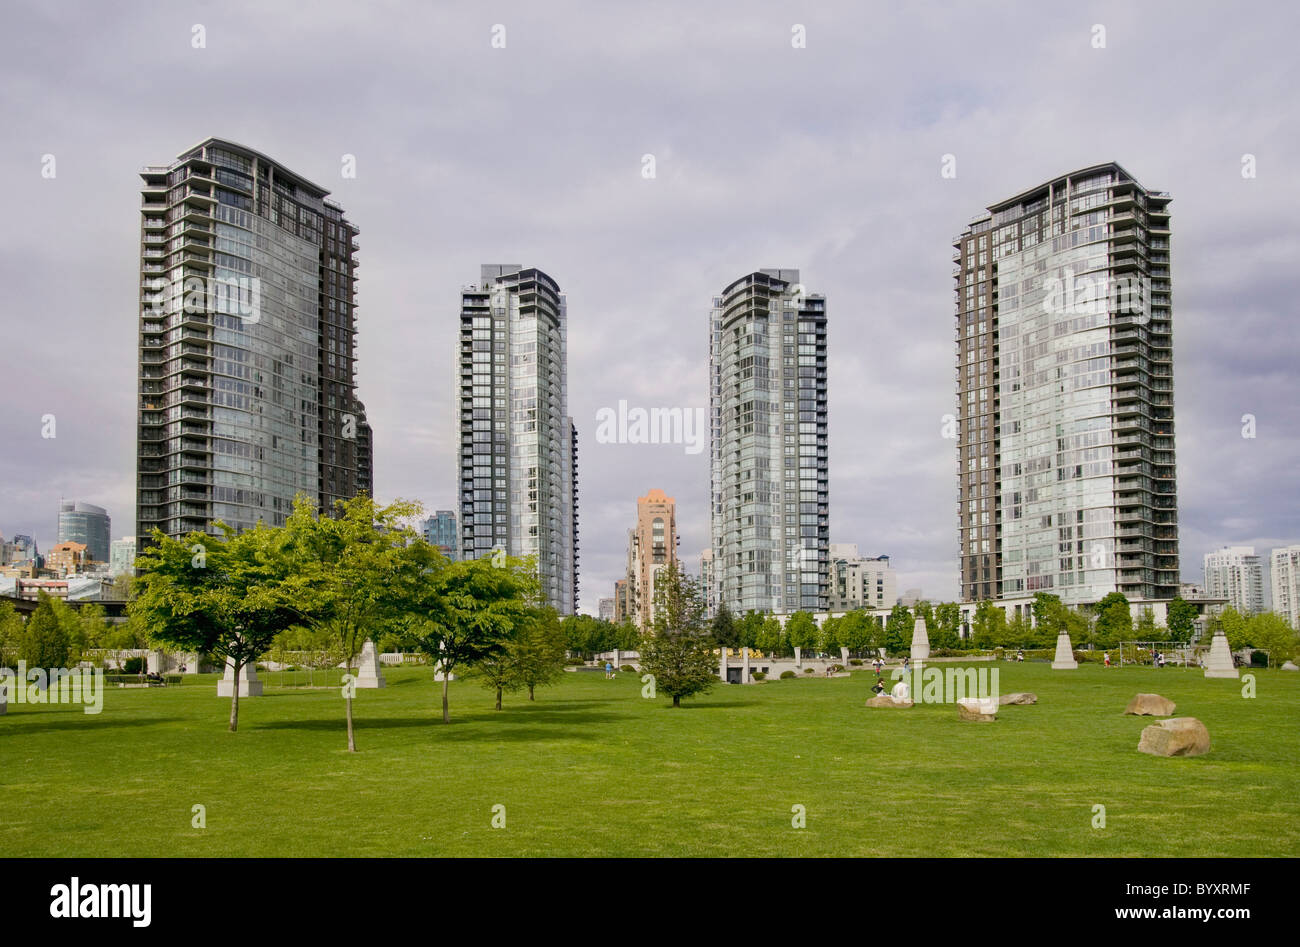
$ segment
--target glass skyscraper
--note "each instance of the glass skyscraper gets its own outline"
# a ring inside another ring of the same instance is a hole
[[[60,503],[57,536],[57,543],[68,541],[86,544],[88,556],[96,562],[105,563],[110,562],[111,544],[111,518],[104,508],[84,502],[65,500]]]
[[[143,169],[137,536],[143,551],[154,527],[174,537],[221,520],[242,530],[260,521],[282,525],[297,493],[309,495],[325,509],[372,487],[370,431],[362,404],[355,398],[355,298],[357,230],[321,188],[257,151],[213,137],[182,153],[171,165]]]
[[[514,264],[484,264],[478,282],[462,288],[455,414],[460,437],[459,470],[461,553],[465,559],[485,558],[499,548],[512,556],[535,556],[544,599],[563,615],[577,612],[577,438],[567,407],[567,303],[556,282],[543,271]]]
[[[1173,598],[1179,589],[1173,398],[1169,194],[1145,189],[1120,166],[1109,162],[1061,176],[994,205],[954,240],[957,340],[959,531],[962,594],[965,600],[1057,594],[1068,604],[1091,603],[1116,590],[1133,599]]]
[[[737,279],[714,298],[710,319],[712,580],[717,602],[737,613],[756,610],[778,613],[827,610],[829,589],[829,522],[826,349],[827,318],[825,297],[804,292],[798,269],[761,269]]]

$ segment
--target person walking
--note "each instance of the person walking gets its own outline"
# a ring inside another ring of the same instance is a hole
[[[606,679],[613,679],[613,668],[612,663],[607,660],[605,667],[605,673]]]

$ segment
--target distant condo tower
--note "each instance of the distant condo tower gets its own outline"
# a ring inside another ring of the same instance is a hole
[[[1145,189],[1117,164],[1107,163],[1057,177],[992,206],[954,240],[957,343],[957,427],[961,588],[965,601],[1053,593],[1071,605],[1093,602],[1116,590],[1133,599],[1172,599],[1179,591],[1173,390],[1169,194]]]
[[[462,288],[454,405],[456,429],[460,432],[458,479],[460,503],[461,556],[466,559],[488,557],[498,548],[513,556],[536,556],[544,597],[562,615],[577,613],[577,431],[567,410],[566,300],[555,281],[542,271],[513,264],[482,265],[479,282]]]
[[[738,278],[714,298],[710,321],[712,599],[738,614],[753,610],[775,613],[827,610],[829,587],[829,527],[826,346],[827,317],[825,296],[805,292],[797,269],[762,269]]]
[[[297,493],[304,493],[329,510],[334,501],[372,490],[371,432],[355,392],[356,229],[323,189],[257,151],[212,137],[185,152],[170,165],[143,169],[136,536],[143,552],[155,527],[172,537],[207,529],[214,519],[242,529],[259,522],[283,525]]]

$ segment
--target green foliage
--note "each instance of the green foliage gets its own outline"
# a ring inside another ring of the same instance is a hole
[[[509,646],[509,651],[515,662],[515,677],[521,687],[527,689],[530,702],[535,699],[535,688],[553,683],[562,674],[567,650],[567,640],[557,613],[552,608],[544,607],[536,610],[527,620],[520,624]]]
[[[785,680],[797,678],[796,672],[788,669],[781,672],[778,679]]]
[[[884,646],[888,654],[894,655],[910,651],[910,646],[914,625],[914,620],[911,613],[907,607],[897,603],[893,608],[886,622]]]
[[[800,610],[789,616],[785,624],[785,633],[790,649],[797,648],[804,650],[814,648],[818,640],[818,628],[815,620],[810,612]]]
[[[505,648],[516,626],[531,619],[538,586],[535,562],[509,557],[499,566],[490,559],[466,560],[448,563],[435,548],[420,540],[407,547],[404,553],[418,568],[399,570],[399,593],[406,616],[404,641],[426,653],[430,662],[449,675],[465,665],[471,665],[492,658]],[[443,723],[449,723],[448,683],[444,675],[442,690]]]
[[[836,654],[843,645],[840,639],[840,630],[845,616],[839,617],[828,617],[823,621],[817,646],[818,650],[830,655]]]
[[[977,648],[986,650],[1002,645],[1005,638],[1006,619],[1004,610],[989,600],[982,600],[977,604],[972,624],[972,643]]]
[[[1133,639],[1133,626],[1128,599],[1122,593],[1112,592],[1103,597],[1095,606],[1096,622],[1094,633],[1094,644],[1104,649],[1116,647],[1120,641]]]
[[[714,642],[721,647],[736,648],[741,646],[741,634],[739,626],[732,613],[724,602],[719,607],[717,612],[711,622],[711,634]]]
[[[27,621],[20,643],[20,659],[25,661],[29,667],[49,669],[66,667],[69,654],[69,642],[65,624],[61,620],[54,600],[43,591],[38,594],[38,604]]]
[[[656,582],[654,629],[641,637],[640,650],[642,670],[654,676],[656,690],[672,697],[672,707],[680,707],[680,699],[705,692],[718,682],[708,626],[704,618],[705,606],[698,585],[681,573],[675,561],[661,572]]]
[[[5,666],[15,662],[21,647],[21,641],[24,631],[24,621],[17,611],[13,604],[7,601],[0,601],[0,666]]]
[[[1231,650],[1235,651],[1250,645],[1250,640],[1247,618],[1231,606],[1226,606],[1217,618],[1217,626],[1224,632]]]
[[[755,647],[766,654],[775,656],[785,653],[787,648],[787,642],[784,630],[779,620],[774,616],[767,616],[762,622],[761,628],[758,630]]]
[[[634,650],[639,636],[634,623],[630,619],[619,626],[590,615],[578,614],[564,617],[560,623],[565,637],[567,649],[587,659],[597,653],[614,650]]]
[[[288,553],[286,531],[261,524],[242,532],[217,521],[218,534],[191,533],[181,541],[154,530],[155,545],[137,557],[135,565],[140,572],[136,598],[128,607],[131,617],[139,622],[151,639],[185,650],[217,655],[234,663],[236,671],[268,650],[278,633],[305,619],[298,602],[309,601],[313,595],[302,575],[286,573],[283,564]],[[238,687],[232,697],[230,731],[238,729]]]
[[[1194,630],[1194,624],[1197,617],[1197,611],[1196,607],[1179,596],[1171,600],[1167,608],[1167,624],[1171,640],[1180,643],[1186,643],[1191,641]]]
[[[737,636],[741,647],[760,648],[759,641],[762,636],[765,620],[763,613],[755,611],[750,611],[737,621]]]
[[[839,646],[847,648],[852,652],[861,652],[871,646],[875,629],[869,616],[860,611],[852,611],[836,620],[835,633]]]
[[[930,641],[932,649],[947,649],[959,647],[960,643],[961,610],[959,603],[942,603],[934,607],[933,614],[933,621],[929,627]]]
[[[1248,646],[1269,652],[1269,662],[1275,666],[1292,659],[1296,656],[1298,643],[1297,632],[1290,625],[1284,617],[1272,612],[1263,612],[1246,618],[1244,636]]]

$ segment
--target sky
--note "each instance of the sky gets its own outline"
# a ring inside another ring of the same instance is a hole
[[[955,443],[941,435],[956,402],[952,238],[989,205],[1066,172],[1114,159],[1148,188],[1171,192],[1176,431],[1182,578],[1200,581],[1202,554],[1229,543],[1267,549],[1300,541],[1300,409],[1294,363],[1300,347],[1296,61],[1300,9],[1285,3],[605,3],[321,3],[310,4],[188,2],[7,3],[0,49],[0,183],[9,225],[0,229],[0,534],[33,533],[44,551],[54,543],[60,497],[96,503],[111,511],[114,537],[133,534],[140,166],[162,164],[209,135],[257,149],[328,189],[359,229],[358,392],[374,430],[376,497],[419,499],[430,510],[454,507],[456,463],[449,376],[461,285],[477,280],[480,263],[511,262],[545,269],[568,295],[568,403],[579,432],[581,610],[593,613],[621,575],[638,496],[657,486],[676,498],[681,553],[693,572],[708,541],[708,452],[689,453],[686,445],[596,443],[601,408],[707,408],[708,313],[713,296],[736,277],[763,267],[799,268],[807,290],[828,297],[830,540],[892,557],[902,589],[948,600],[958,596]]]

